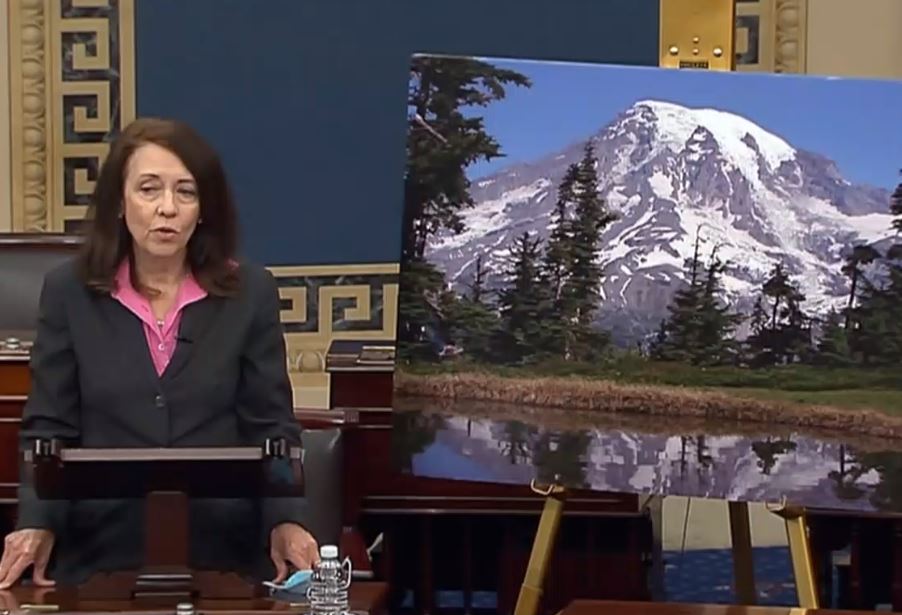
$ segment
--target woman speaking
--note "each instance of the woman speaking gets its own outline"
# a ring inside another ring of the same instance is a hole
[[[175,121],[143,118],[129,125],[112,145],[98,177],[86,225],[86,242],[78,257],[46,275],[40,300],[38,330],[31,357],[32,389],[23,413],[20,441],[26,450],[36,438],[52,438],[79,447],[186,447],[262,445],[267,438],[285,438],[291,445],[300,446],[300,428],[293,414],[277,286],[266,268],[237,262],[236,212],[219,156],[192,128]],[[93,573],[140,568],[143,552],[143,502],[131,500],[40,501],[24,478],[20,487],[17,529],[6,538],[0,568],[0,590],[14,585],[30,565],[35,586],[82,583]],[[305,499],[277,499],[257,501],[226,499],[191,501],[191,566],[200,569],[228,571],[283,580],[289,563],[303,570],[318,559],[316,541],[305,528]]]

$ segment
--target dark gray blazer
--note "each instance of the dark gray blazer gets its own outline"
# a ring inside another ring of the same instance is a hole
[[[38,437],[61,439],[76,447],[149,447],[244,446],[261,444],[269,437],[285,437],[290,444],[300,446],[300,427],[294,417],[277,287],[273,276],[265,268],[241,264],[241,293],[235,298],[208,297],[184,308],[175,354],[161,377],[154,370],[141,322],[114,298],[91,291],[78,279],[74,262],[68,262],[46,275],[41,295],[37,335],[31,358],[32,390],[24,410],[20,441],[24,451]],[[57,538],[48,574],[59,583],[80,583],[94,572],[139,568],[143,562],[143,508],[139,500],[53,502],[39,499],[22,474],[17,528],[52,528]],[[305,524],[306,504],[303,498],[263,500],[199,500],[191,503],[191,562],[197,568],[236,571],[261,580],[275,574],[268,556],[268,531],[283,520]]]

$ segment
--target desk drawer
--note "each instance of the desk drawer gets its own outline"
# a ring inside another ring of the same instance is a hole
[[[16,498],[16,489],[18,481],[18,460],[17,455],[18,447],[19,419],[0,416],[0,501],[14,499]]]
[[[31,379],[29,365],[27,358],[20,358],[0,357],[0,396],[21,395],[27,396],[30,390],[31,384]]]

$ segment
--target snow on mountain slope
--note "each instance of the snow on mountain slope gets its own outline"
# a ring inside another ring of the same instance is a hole
[[[674,292],[684,278],[684,261],[692,256],[697,232],[702,237],[702,258],[708,257],[715,246],[729,268],[722,283],[736,309],[749,313],[757,292],[775,263],[782,262],[807,298],[804,308],[817,313],[847,301],[848,283],[841,272],[843,256],[854,243],[881,241],[892,234],[888,212],[889,190],[850,184],[828,158],[798,148],[745,118],[717,109],[692,109],[669,102],[642,100],[631,106],[598,132],[587,136],[595,146],[600,194],[618,217],[601,238],[604,273],[600,320],[622,342],[632,344],[656,329]],[[581,159],[584,143],[578,143],[528,164],[515,165],[474,182],[471,191],[477,206],[463,213],[467,230],[459,235],[440,233],[427,248],[427,257],[443,269],[449,282],[462,285],[470,282],[478,255],[488,266],[490,284],[499,282],[512,241],[526,231],[547,239],[559,183],[568,165]]]

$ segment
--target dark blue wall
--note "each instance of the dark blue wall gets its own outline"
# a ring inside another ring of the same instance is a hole
[[[659,0],[138,0],[136,10],[137,114],[178,117],[196,126],[220,149],[230,174],[240,206],[247,255],[268,265],[391,262],[399,261],[408,66],[411,53],[425,52],[657,65]]]

